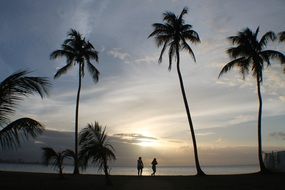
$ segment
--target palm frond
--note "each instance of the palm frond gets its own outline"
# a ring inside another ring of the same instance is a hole
[[[64,50],[63,48],[62,50],[61,49],[53,51],[50,55],[50,59],[56,59],[62,57],[68,57],[72,56],[72,52]]]
[[[167,44],[170,43],[172,40],[173,42],[173,36],[172,36],[168,34],[162,34],[158,35],[154,37],[156,45],[158,46],[156,47],[159,47],[165,44],[166,42]]]
[[[70,70],[72,68],[73,64],[73,62],[70,62],[68,63],[63,67],[58,70],[54,76],[54,79],[56,79],[60,77],[62,75],[67,73],[69,69]]]
[[[254,35],[250,29],[248,28],[243,29],[242,31],[238,32],[239,33],[235,36],[231,36],[227,38],[233,45],[240,45],[246,43],[248,43],[249,39],[250,41],[251,39]]]
[[[186,30],[188,31],[183,31],[182,33],[183,39],[191,41],[193,43],[200,43],[200,39],[198,33],[196,31],[192,30]]]
[[[163,13],[163,21],[167,22],[168,23],[172,26],[176,25],[174,24],[177,19],[175,14],[169,11],[167,11]]]
[[[87,127],[84,128],[80,131],[79,136],[79,145],[85,144],[85,142],[87,142],[89,138],[90,131],[92,130],[92,125],[90,124],[88,124]]]
[[[163,62],[162,61],[162,58],[168,43],[168,41],[166,41],[166,43],[165,41],[159,57],[158,62],[159,63]]]
[[[220,72],[218,78],[219,78],[224,74],[226,73],[234,67],[236,67],[240,66],[240,64],[244,62],[246,59],[243,57],[236,59],[231,61],[224,66]]]
[[[259,32],[259,28],[261,27],[258,26],[253,36],[254,36],[254,37],[256,40]],[[250,32],[252,31],[250,30],[249,30]]]
[[[96,67],[89,62],[91,61],[87,61],[88,71],[89,71],[91,75],[93,80],[95,83],[98,82],[100,73]]]
[[[99,62],[98,52],[95,50],[89,50],[87,49],[85,53],[84,57],[89,60],[91,59],[92,61],[92,59],[96,61],[98,64]]]
[[[282,64],[285,64],[285,55],[282,53],[278,51],[272,50],[265,50],[261,52],[260,51],[260,55],[266,60],[273,59],[278,61]],[[269,60],[267,63],[270,64]]]
[[[269,40],[273,41],[277,39],[275,38],[277,38],[275,33],[271,31],[270,31],[266,33],[262,36],[262,37],[259,43],[261,47],[266,47]]]
[[[285,31],[283,31],[278,34],[279,36],[279,40],[280,42],[284,42],[285,40]]]
[[[73,45],[63,43],[61,46],[62,48],[62,50],[56,50],[58,51],[62,51],[61,54],[58,55],[62,57],[63,56],[68,57],[73,55],[76,54],[76,50],[77,51],[74,46],[71,46]]]
[[[82,37],[80,33],[74,29],[70,29],[70,30],[67,34],[70,38],[81,39]]]
[[[53,148],[47,147],[42,147],[43,153],[43,160],[44,164],[49,165],[50,162],[54,160],[57,160],[58,154]]]
[[[148,38],[158,35],[162,33],[167,33],[168,29],[168,26],[164,24],[160,23],[155,23],[151,26],[153,26],[154,30],[148,37]]]
[[[186,7],[184,7],[178,19],[181,21],[182,20],[184,15],[188,13],[188,8]]]
[[[235,59],[239,57],[241,57],[248,56],[249,52],[250,52],[248,47],[247,47],[244,45],[239,45],[241,46],[234,47],[227,49],[226,53],[228,54],[230,58]]]
[[[0,144],[2,149],[13,148],[17,148],[20,144],[21,141],[27,140],[31,137],[34,138],[41,134],[44,130],[44,128],[42,124],[37,121],[30,118],[21,118],[9,124],[0,131]]]
[[[182,42],[182,49],[184,49],[188,51],[188,52],[192,57],[195,63],[196,61],[196,59],[193,51],[186,41],[184,39]]]
[[[62,157],[65,158],[70,158],[75,159],[76,157],[75,152],[74,151],[70,149],[65,149],[67,150],[62,151]]]
[[[170,71],[172,67],[172,58],[174,57],[175,51],[175,47],[174,43],[172,43],[169,48],[169,53],[168,51],[169,59],[169,65],[168,70]]]
[[[9,122],[9,116],[15,112],[15,109],[19,101],[23,100],[23,98],[29,95],[39,94],[42,98],[43,98],[48,95],[48,90],[51,84],[49,82],[47,78],[43,77],[34,77],[28,76],[29,72],[27,71],[20,71],[11,75],[5,79],[0,84],[0,127]]]
[[[192,25],[188,24],[185,24],[181,26],[181,31],[183,32],[188,31],[192,29]]]

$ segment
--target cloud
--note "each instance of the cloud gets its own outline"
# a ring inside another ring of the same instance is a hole
[[[120,133],[112,135],[112,137],[117,137],[121,140],[120,141],[127,143],[134,144],[139,144],[143,142],[154,142],[158,140],[157,138],[136,133]]]
[[[206,136],[213,135],[216,133],[212,132],[207,132],[201,133],[203,132],[199,132],[195,134],[198,136]]]
[[[148,136],[145,136],[141,134],[129,133],[118,133],[120,134],[116,134],[112,135],[115,136],[120,137],[124,139],[125,138],[129,138],[140,139],[144,139],[157,140],[157,138]]]
[[[141,58],[138,58],[133,61],[134,63],[141,64],[153,64],[158,62],[158,55],[156,54],[154,55],[147,55]]]
[[[247,113],[249,114],[244,114],[236,116],[228,122],[233,125],[237,124],[246,123],[251,121],[255,121],[256,120],[256,116],[257,115],[253,114]]]
[[[272,132],[274,133],[270,133],[270,136],[278,138],[282,138],[280,139],[285,140],[285,132]]]
[[[129,54],[124,52],[119,48],[114,48],[110,50],[109,51],[108,53],[115,58],[116,58],[125,62],[125,63],[129,63],[130,54],[129,56]]]
[[[283,102],[285,102],[285,96],[279,96],[279,99]]]

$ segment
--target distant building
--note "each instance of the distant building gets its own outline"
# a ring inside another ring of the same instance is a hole
[[[272,171],[285,172],[285,151],[276,151],[278,152],[264,153],[264,163],[266,167],[267,168]]]

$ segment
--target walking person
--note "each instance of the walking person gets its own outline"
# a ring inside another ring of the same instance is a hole
[[[152,168],[153,172],[151,175],[151,176],[155,176],[156,170],[156,165],[158,164],[156,158],[154,158],[151,164],[152,164]]]
[[[139,157],[137,161],[137,164],[138,176],[141,176],[143,171],[144,165],[141,157]]]

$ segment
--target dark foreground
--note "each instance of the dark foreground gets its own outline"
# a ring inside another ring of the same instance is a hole
[[[266,189],[275,190],[285,190],[285,174],[272,174],[262,175],[256,174],[234,175],[225,175],[195,176],[154,176],[156,177],[146,176],[141,177],[133,176],[111,176],[113,186],[106,186],[104,176],[92,175],[81,175],[75,176],[68,174],[64,175],[64,179],[61,179],[55,174],[30,173],[16,172],[0,172],[0,190],[10,190],[14,189],[31,190],[86,190],[90,189],[95,190],[102,190],[106,189],[111,190],[175,190],[232,190],[262,190]]]

